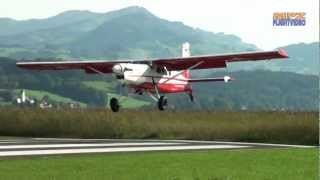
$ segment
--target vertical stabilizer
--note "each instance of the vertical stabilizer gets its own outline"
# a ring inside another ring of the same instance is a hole
[[[190,43],[186,42],[187,43],[183,43],[182,46],[182,57],[190,57],[191,56],[190,47]]]
[[[190,47],[190,43],[186,42],[182,44],[182,57],[189,57],[191,56]],[[187,79],[191,78],[190,77],[190,73],[189,70],[185,70],[184,73],[181,74]]]

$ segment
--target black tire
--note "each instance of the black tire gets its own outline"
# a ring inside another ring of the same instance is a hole
[[[110,107],[113,112],[118,112],[120,109],[120,107],[118,99],[114,98],[113,97],[110,101]]]
[[[158,109],[161,111],[165,110],[167,107],[168,101],[167,103],[167,98],[165,96],[161,96],[159,100],[158,101]]]

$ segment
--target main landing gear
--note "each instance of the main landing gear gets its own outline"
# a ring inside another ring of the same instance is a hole
[[[157,102],[158,109],[161,111],[163,111],[167,109],[168,103],[167,97],[163,95],[160,96],[159,92],[157,87],[155,85],[155,91],[154,93],[148,92],[149,96]],[[120,102],[117,98],[113,97],[110,101],[109,103],[110,107],[113,112],[119,112],[119,111],[121,107]],[[136,93],[142,95],[142,91],[136,91]],[[120,90],[120,97],[122,93],[122,87]]]
[[[153,78],[152,79],[154,87],[154,94],[150,92],[147,92],[150,97],[157,102],[158,108],[160,111],[164,111],[167,107],[168,106],[168,102],[166,97],[162,95],[163,96],[160,96],[159,91],[155,82]]]
[[[168,104],[167,99],[165,96],[161,96],[158,101],[158,108],[161,112],[162,111],[166,109]]]
[[[120,110],[120,106],[119,101],[117,98],[112,98],[110,101],[110,107],[113,112],[118,112]]]

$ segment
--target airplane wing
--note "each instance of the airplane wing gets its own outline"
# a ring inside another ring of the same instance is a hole
[[[224,68],[228,62],[251,61],[264,60],[268,60],[278,58],[287,58],[288,56],[284,50],[280,49],[275,51],[260,51],[252,52],[238,53],[215,55],[196,56],[186,57],[169,58],[157,59],[135,60],[127,60],[113,61],[103,60],[81,61],[57,61],[35,62],[18,62],[16,65],[23,68],[41,70],[57,70],[76,69],[80,69],[84,70],[88,73],[112,73],[112,68],[115,64],[122,63],[134,63],[149,64],[154,65],[160,67],[166,67],[169,71],[176,70],[183,70],[191,68],[194,69]]]
[[[87,73],[98,73],[98,71],[104,73],[113,73],[112,68],[115,64],[122,63],[127,63],[132,61],[111,61],[101,60],[79,61],[75,61],[71,60],[73,61],[50,61],[30,62],[18,62],[15,64],[19,67],[28,69],[39,70],[64,70],[81,69],[85,71]]]
[[[227,63],[230,62],[251,61],[264,60],[268,60],[278,58],[288,58],[288,55],[284,50],[281,49],[274,51],[260,51],[252,52],[236,53],[228,54],[214,55],[198,56],[184,57],[180,58],[164,59],[156,60],[151,63],[154,64],[158,66],[164,66],[169,70],[184,70],[189,68],[190,67],[195,66],[191,69],[200,69],[221,68],[225,68]]]

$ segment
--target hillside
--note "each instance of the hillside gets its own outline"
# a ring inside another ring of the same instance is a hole
[[[238,37],[234,35],[227,35],[223,33],[215,33],[193,28],[185,25],[181,22],[174,22],[159,18],[144,8],[135,6],[105,13],[95,13],[87,11],[68,11],[46,19],[36,19],[21,21],[5,18],[0,18],[0,56],[18,59],[53,58],[57,58],[68,59],[72,58],[89,59],[108,59],[149,58],[180,56],[180,47],[182,43],[187,41],[191,43],[193,55],[197,55],[223,53],[258,50],[255,46],[244,42]],[[308,44],[303,43],[290,45],[283,47],[288,53],[290,57],[287,61],[257,62],[249,62],[241,64],[230,64],[228,70],[232,71],[262,69],[266,70],[291,72],[307,74],[317,74],[319,65],[319,42]],[[209,71],[204,71],[200,75],[208,75]]]
[[[144,8],[138,7],[130,7],[117,11],[113,11],[105,14],[99,13],[93,13],[86,11],[76,11],[66,12],[50,18],[41,20],[19,21],[8,20],[14,22],[10,28],[2,21],[9,21],[0,18],[0,28],[4,27],[3,32],[13,32],[9,34],[0,32],[0,56],[5,56],[18,59],[33,58],[44,58],[48,57],[55,58],[59,57],[68,58],[133,58],[156,57],[176,56],[180,55],[180,47],[183,42],[188,41],[193,45],[193,54],[217,53],[235,51],[243,51],[257,49],[254,45],[248,44],[241,41],[237,36],[220,33],[213,33],[189,27],[180,22],[173,22],[158,18]]]
[[[294,44],[282,47],[279,47],[286,50],[290,57],[284,61],[270,61],[264,63],[262,62],[249,62],[230,64],[229,68],[231,71],[246,70],[259,69],[276,71],[293,72],[304,74],[309,74],[318,75],[320,66],[319,61],[319,56],[320,54],[319,49],[320,43],[316,42],[307,44],[305,43]]]

